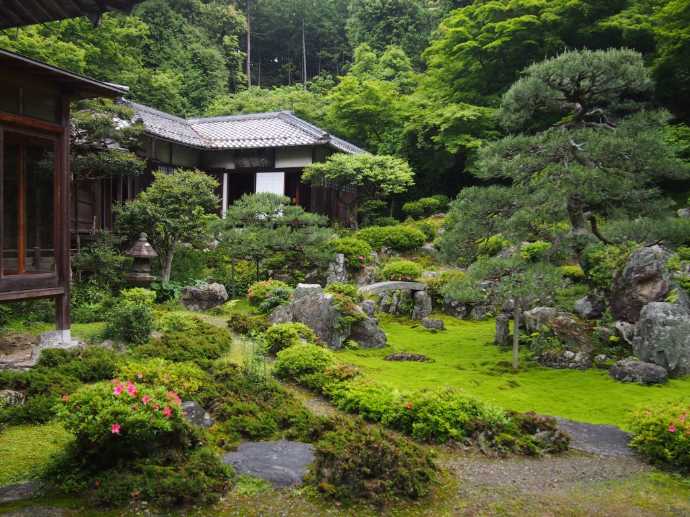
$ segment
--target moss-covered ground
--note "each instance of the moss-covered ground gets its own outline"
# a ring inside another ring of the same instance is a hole
[[[372,378],[400,389],[410,389],[452,387],[504,408],[520,411],[531,411],[591,423],[612,424],[625,428],[630,412],[636,407],[690,397],[690,378],[672,380],[665,386],[651,387],[620,383],[611,379],[605,370],[591,369],[586,371],[547,369],[530,363],[523,356],[523,368],[515,374],[510,367],[511,353],[492,344],[495,327],[494,321],[471,322],[443,316],[447,330],[435,334],[415,322],[383,317],[381,323],[388,336],[389,346],[378,350],[352,350],[339,352],[340,359],[359,366]],[[396,350],[423,354],[434,361],[425,363],[384,361],[384,357]]]

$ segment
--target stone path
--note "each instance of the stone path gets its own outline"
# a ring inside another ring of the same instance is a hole
[[[273,442],[246,442],[241,444],[235,452],[228,453],[223,456],[223,462],[233,466],[239,474],[251,475],[268,481],[276,487],[283,487],[301,485],[314,458],[314,449],[312,445],[299,442],[281,440]]]
[[[628,447],[630,435],[614,426],[582,423],[560,418],[557,419],[560,429],[570,435],[571,439],[571,448],[577,450],[600,456],[609,457],[635,457],[634,451]]]

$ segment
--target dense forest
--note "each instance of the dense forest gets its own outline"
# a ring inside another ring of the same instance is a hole
[[[70,20],[0,33],[0,46],[105,80],[128,85],[133,99],[179,115],[214,115],[287,109],[372,151],[406,158],[416,173],[416,187],[409,197],[437,193],[455,196],[460,187],[478,182],[470,172],[482,142],[498,139],[508,131],[496,115],[502,96],[529,65],[569,50],[626,48],[640,52],[656,86],[649,104],[668,111],[667,136],[688,153],[690,132],[685,124],[690,120],[690,4],[684,0],[385,0],[145,0],[130,15],[112,14],[105,16],[97,29],[86,19]]]

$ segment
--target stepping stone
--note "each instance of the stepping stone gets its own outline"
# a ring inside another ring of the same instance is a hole
[[[237,451],[225,454],[222,459],[225,464],[232,465],[239,474],[245,474],[260,478],[271,483],[275,487],[281,487],[296,486],[302,484],[307,473],[309,465],[314,462],[314,449],[312,445],[299,442],[281,440],[272,442],[246,442],[240,445]]]
[[[560,418],[556,418],[560,430],[568,434],[571,438],[570,448],[599,456],[620,457],[635,457],[634,451],[628,447],[631,435],[614,426],[582,423]]]
[[[0,487],[0,504],[18,501],[31,498],[36,496],[39,494],[42,487],[40,483],[36,481],[29,481],[27,482],[19,483]]]

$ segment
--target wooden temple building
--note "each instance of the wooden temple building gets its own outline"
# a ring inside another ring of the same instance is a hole
[[[56,300],[56,325],[63,342],[71,342],[69,306],[70,276],[70,201],[71,179],[69,159],[70,135],[70,102],[79,99],[102,97],[116,98],[123,95],[123,91],[117,87],[64,70],[0,49],[0,201],[0,302],[51,297]],[[89,16],[95,23],[103,12],[113,9],[130,9],[139,0],[0,0],[0,29],[10,28],[79,16]]]

